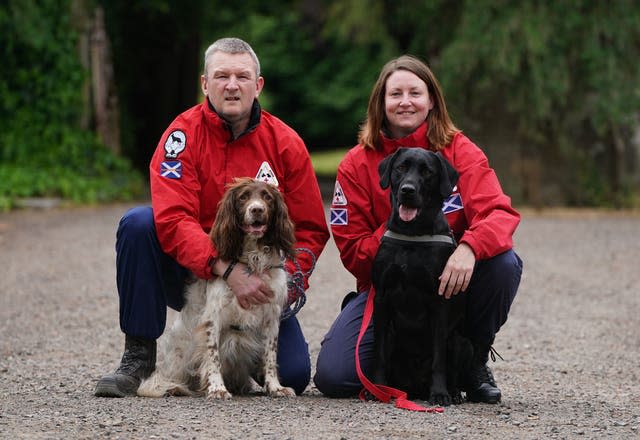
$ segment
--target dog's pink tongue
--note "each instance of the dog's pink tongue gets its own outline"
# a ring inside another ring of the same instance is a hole
[[[264,234],[266,230],[266,225],[255,226],[253,225],[249,225],[245,227],[245,231],[247,234],[256,235]]]
[[[417,208],[408,207],[404,205],[400,205],[399,210],[399,215],[402,220],[406,222],[408,222],[412,220],[416,217],[417,213]]]

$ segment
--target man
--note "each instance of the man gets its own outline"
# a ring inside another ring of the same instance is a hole
[[[162,136],[150,164],[152,207],[137,207],[127,212],[120,222],[117,233],[116,252],[117,285],[120,299],[120,326],[125,335],[125,348],[118,370],[99,379],[95,392],[95,396],[116,397],[135,395],[140,382],[155,370],[156,340],[165,330],[167,306],[179,311],[183,304],[182,288],[189,271],[203,280],[223,275],[231,263],[220,259],[208,235],[226,185],[235,177],[250,176],[276,185],[282,193],[296,228],[296,247],[311,251],[299,253],[298,262],[302,271],[307,274],[329,238],[319,189],[306,147],[295,131],[260,107],[257,99],[264,85],[257,56],[247,43],[237,38],[225,38],[215,42],[206,50],[201,85],[206,100],[176,117]],[[293,316],[282,321],[280,326],[278,358],[279,373],[283,386],[290,386],[300,395],[310,381],[310,362],[308,348],[297,319]],[[266,303],[273,294],[263,281],[238,263],[226,278],[241,307]],[[287,269],[290,274],[294,270],[289,263]],[[304,278],[305,290],[309,281]]]

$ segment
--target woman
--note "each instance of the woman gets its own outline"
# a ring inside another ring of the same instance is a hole
[[[344,397],[356,395],[362,388],[355,369],[355,346],[371,281],[371,268],[390,213],[389,190],[382,190],[379,184],[378,165],[382,159],[402,146],[421,148],[440,152],[460,174],[458,185],[443,207],[458,245],[442,272],[439,293],[447,298],[459,294],[468,295],[467,334],[474,347],[474,358],[463,385],[469,401],[495,403],[501,400],[501,393],[487,364],[495,335],[504,323],[520,282],[523,263],[512,249],[512,236],[521,219],[501,187],[483,152],[455,127],[448,115],[440,85],[428,67],[419,59],[406,55],[390,61],[383,68],[370,96],[367,118],[359,133],[359,144],[348,152],[339,166],[332,206],[331,219],[332,232],[344,266],[357,278],[357,293],[348,294],[343,303],[343,309],[325,337],[318,358],[314,381],[320,392],[333,397]],[[363,371],[370,377],[373,359],[373,329],[370,325],[361,342],[359,350]]]

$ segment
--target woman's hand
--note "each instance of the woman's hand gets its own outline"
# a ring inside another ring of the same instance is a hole
[[[455,250],[450,257],[447,262],[440,278],[440,283],[438,291],[439,295],[443,296],[448,299],[462,291],[463,293],[467,288],[471,279],[476,260],[473,250],[466,243],[461,243]]]

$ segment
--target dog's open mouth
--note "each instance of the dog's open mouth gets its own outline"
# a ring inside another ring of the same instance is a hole
[[[407,222],[409,222],[415,219],[418,213],[418,208],[412,207],[402,204],[400,204],[399,209],[399,215],[401,220]]]
[[[243,225],[243,229],[246,234],[253,235],[261,236],[265,234],[267,227],[268,226],[264,223],[259,221],[252,222],[254,223]]]

